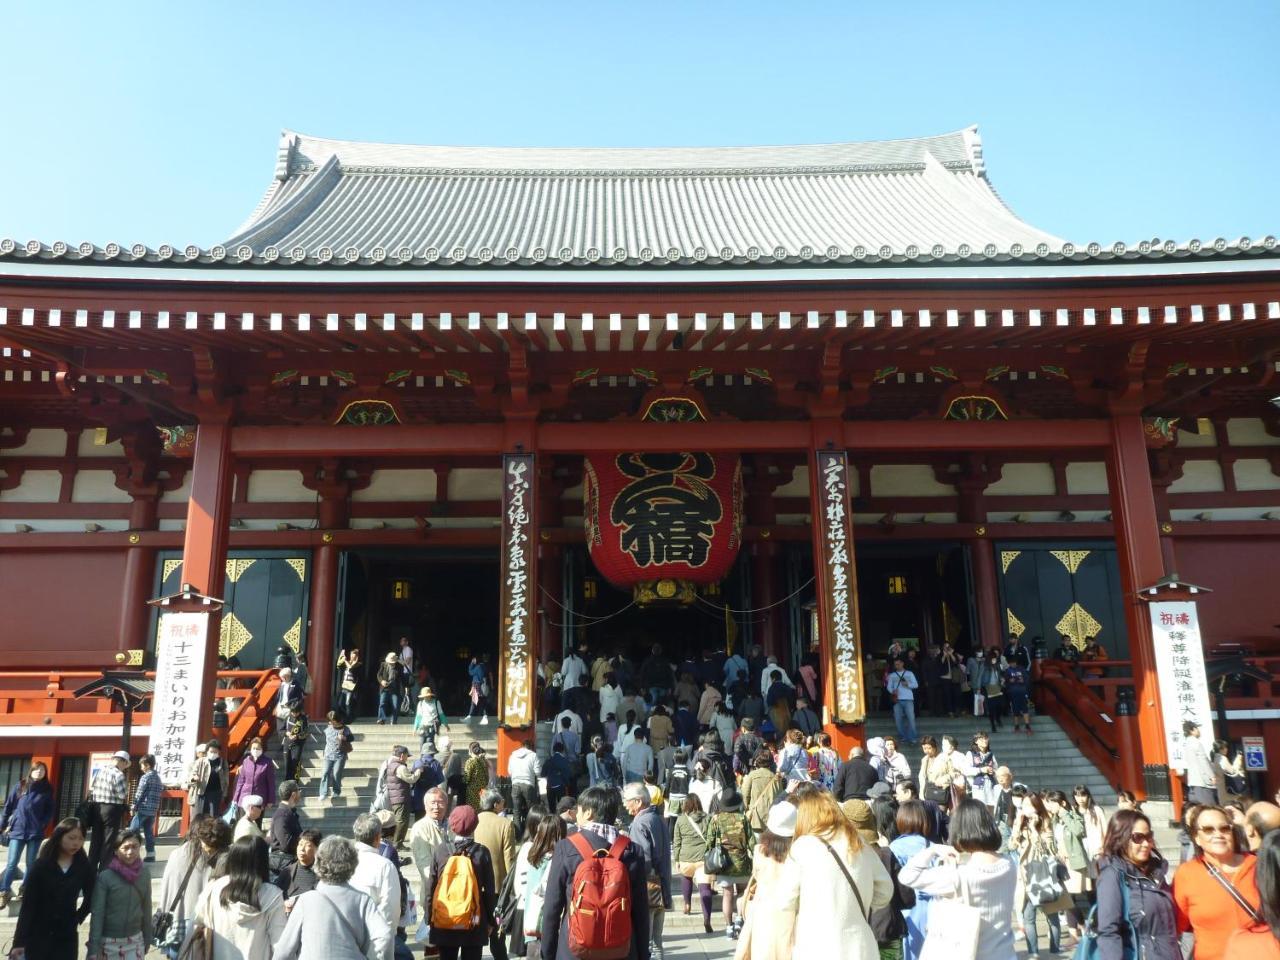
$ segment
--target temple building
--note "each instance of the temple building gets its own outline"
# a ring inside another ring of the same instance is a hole
[[[198,662],[180,670],[201,736],[209,734],[219,652],[250,672],[272,667],[281,646],[309,660],[313,719],[337,702],[337,654],[356,648],[374,665],[407,636],[454,712],[463,705],[468,662],[486,656],[494,669],[505,743],[536,719],[536,664],[582,642],[592,650],[761,648],[789,668],[817,659],[824,719],[842,747],[859,738],[863,715],[878,708],[884,654],[895,640],[927,657],[947,642],[964,651],[1021,641],[1051,658],[1064,647],[1106,658],[1096,671],[1044,670],[1038,701],[1117,782],[1155,800],[1171,796],[1169,729],[1205,708],[1200,662],[1248,664],[1258,677],[1225,681],[1231,736],[1277,737],[1266,658],[1280,658],[1280,599],[1270,566],[1280,545],[1280,257],[1275,237],[1072,243],[1020,220],[991,185],[976,128],[921,139],[775,147],[621,149],[442,147],[349,142],[284,132],[266,191],[244,224],[218,246],[0,241],[0,759],[73,757],[116,748],[118,717],[70,707],[68,689],[114,664],[162,671],[156,643],[166,609],[198,618]],[[1191,645],[1197,702],[1179,700],[1186,646]]]

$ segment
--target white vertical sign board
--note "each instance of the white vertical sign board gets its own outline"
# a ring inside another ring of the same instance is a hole
[[[1192,720],[1200,726],[1202,742],[1208,744],[1213,742],[1213,717],[1205,669],[1203,648],[1195,601],[1153,602],[1148,604],[1153,635],[1155,659],[1170,768],[1179,771],[1184,770],[1182,725],[1184,721]]]
[[[157,772],[166,787],[184,787],[187,767],[195,755],[201,714],[200,693],[209,625],[209,614],[204,612],[168,612],[161,614],[157,639],[157,663],[155,692],[152,703],[151,733],[149,750],[157,759]]]

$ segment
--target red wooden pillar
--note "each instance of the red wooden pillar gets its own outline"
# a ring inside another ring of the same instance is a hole
[[[307,652],[312,682],[312,691],[306,702],[308,716],[315,718],[324,717],[332,706],[332,697],[335,680],[336,644],[335,638],[339,551],[331,542],[324,542],[313,551],[310,609],[310,629],[308,633]]]
[[[1109,488],[1121,578],[1124,591],[1125,614],[1136,699],[1144,783],[1131,785],[1135,792],[1153,800],[1170,800],[1172,793],[1149,613],[1137,591],[1160,580],[1165,575],[1156,505],[1150,477],[1146,439],[1140,414],[1114,415],[1111,421],[1111,441],[1107,461]]]
[[[185,530],[182,571],[182,581],[204,595],[220,597],[224,586],[232,488],[231,427],[224,421],[202,422],[197,429],[192,470],[192,482]],[[205,662],[200,684],[200,733],[202,738],[210,737],[217,664],[220,614],[211,614],[209,624]]]
[[[993,546],[985,534],[969,540],[971,570],[973,579],[979,638],[982,647],[1002,647],[1005,632],[995,572],[995,558]]]
[[[156,551],[154,547],[143,546],[138,543],[130,546],[126,553],[117,641],[117,651],[122,654],[132,649],[145,649],[148,645],[147,629],[151,619],[147,602],[151,597],[155,572]],[[131,533],[154,530],[156,526],[158,493],[134,493],[129,525]]]

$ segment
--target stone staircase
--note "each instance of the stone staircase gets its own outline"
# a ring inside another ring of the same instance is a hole
[[[411,718],[402,718],[398,724],[380,726],[371,718],[349,724],[355,737],[352,753],[348,756],[340,796],[321,801],[319,795],[323,765],[323,742],[314,738],[302,759],[303,802],[299,811],[305,827],[319,830],[325,834],[350,836],[352,823],[357,815],[367,811],[376,793],[378,770],[389,757],[394,745],[404,745],[415,758],[419,750],[419,740],[413,729]],[[490,717],[490,724],[483,726],[477,721],[453,720],[448,733],[455,753],[464,754],[472,741],[478,741],[496,762],[497,752],[497,726]]]
[[[1012,732],[1012,724],[1006,721],[1004,728],[991,735],[991,748],[999,764],[1010,767],[1015,780],[1037,790],[1060,789],[1069,795],[1076,784],[1085,784],[1101,806],[1114,808],[1116,801],[1115,790],[1100,771],[1084,756],[1054,720],[1046,716],[1033,716],[1033,735]],[[967,750],[975,732],[988,729],[986,718],[964,717],[952,719],[925,716],[916,718],[918,736],[930,735],[938,739],[947,734],[955,736],[962,751]],[[896,736],[896,729],[890,717],[869,717],[866,723],[867,737]],[[899,750],[909,758],[913,773],[918,773],[922,752],[918,746],[900,746]]]

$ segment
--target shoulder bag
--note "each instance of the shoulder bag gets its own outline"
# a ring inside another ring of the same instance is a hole
[[[1254,924],[1262,924],[1266,922],[1257,908],[1251,905],[1240,893],[1222,874],[1219,870],[1206,860],[1202,858],[1202,862],[1209,873],[1228,893],[1236,903],[1251,919]]]
[[[721,841],[717,835],[715,840],[708,843],[703,865],[704,872],[710,875],[727,875],[731,873],[733,868],[730,858]]]
[[[982,919],[980,910],[971,904],[962,873],[957,868],[958,896],[937,898],[930,903],[928,932],[918,960],[976,960],[978,950]]]
[[[153,933],[152,940],[152,945],[158,948],[177,945],[170,942],[170,938],[175,918],[175,914],[179,904],[182,900],[194,869],[199,863],[204,854],[194,850],[191,862],[168,909],[159,909],[154,912],[152,920]]]
[[[870,919],[870,914],[865,905],[855,881],[840,856],[828,842],[819,837],[820,842],[824,845],[843,873],[857,901],[860,913],[869,925]]]
[[[1089,911],[1084,924],[1082,937],[1071,960],[1100,960],[1101,954],[1098,942],[1097,913],[1096,903]],[[1140,938],[1130,916],[1130,902],[1127,878],[1121,873],[1120,880],[1122,907],[1122,923],[1129,928],[1130,949],[1123,951],[1124,960],[1141,960],[1142,953]]]
[[[213,933],[212,929],[197,922],[178,955],[179,960],[213,960]]]

